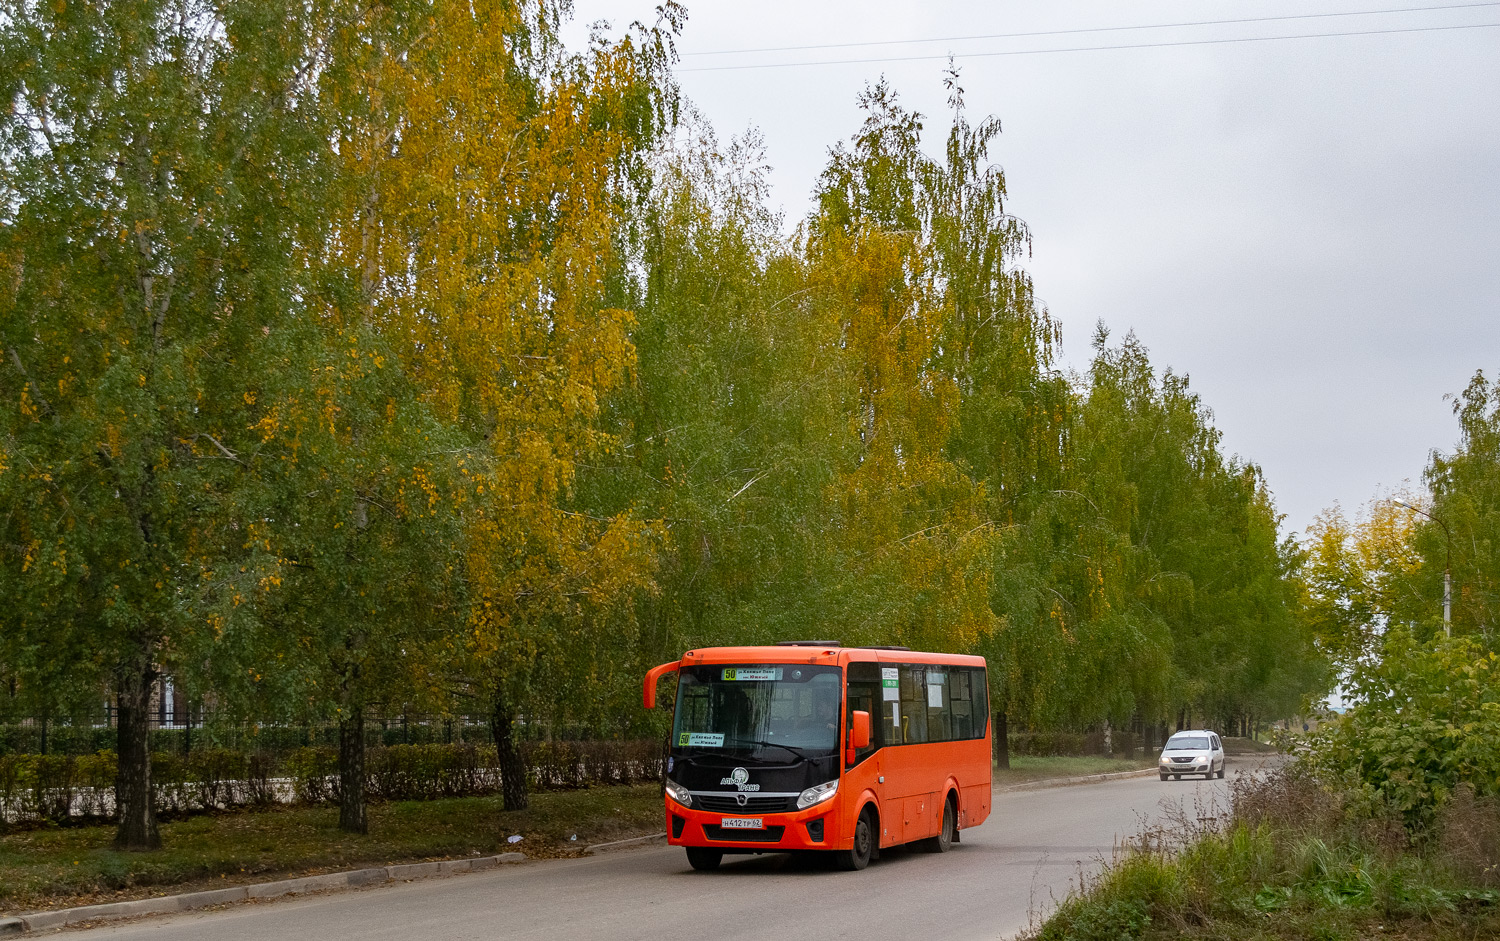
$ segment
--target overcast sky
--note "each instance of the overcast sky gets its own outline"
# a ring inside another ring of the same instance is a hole
[[[1462,28],[1311,39],[1202,43],[1212,40],[1500,23],[1500,3],[1453,5],[1428,0],[1356,0],[1149,2],[717,2],[689,2],[679,75],[683,91],[725,139],[753,125],[765,135],[775,200],[793,222],[803,216],[829,147],[859,126],[856,96],[866,83],[887,76],[907,106],[928,115],[927,143],[937,152],[948,129],[941,74],[950,51],[960,65],[971,121],[995,113],[1005,129],[992,155],[1007,173],[1011,211],[1029,223],[1035,242],[1029,267],[1039,296],[1062,325],[1064,366],[1085,370],[1095,323],[1102,320],[1117,338],[1134,329],[1158,365],[1187,373],[1223,433],[1226,450],[1263,466],[1288,532],[1300,534],[1319,510],[1338,501],[1353,512],[1382,490],[1419,482],[1430,449],[1452,450],[1458,430],[1444,395],[1461,390],[1477,369],[1500,375],[1500,28]],[[654,3],[637,0],[576,0],[569,45],[581,46],[587,25],[603,18],[618,32],[635,19],[654,20]],[[1290,16],[1300,20],[968,40],[957,37]],[[715,66],[918,56],[937,58],[738,70],[694,70]],[[932,39],[941,41],[732,55],[705,55],[722,50]],[[1416,8],[1424,12],[1308,18],[1308,14]],[[1031,50],[1125,45],[1139,48],[1029,55]]]

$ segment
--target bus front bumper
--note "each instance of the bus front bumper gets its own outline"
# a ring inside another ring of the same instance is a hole
[[[829,850],[847,848],[853,836],[842,832],[833,814],[835,801],[828,801],[800,811],[741,816],[686,808],[667,797],[665,804],[668,840],[671,845],[707,847],[731,852],[780,852],[798,850]],[[759,821],[759,826],[736,825],[736,821]]]

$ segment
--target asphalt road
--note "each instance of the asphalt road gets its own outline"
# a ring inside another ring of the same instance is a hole
[[[816,861],[785,856],[729,857],[717,872],[692,872],[681,849],[657,845],[584,858],[530,862],[485,872],[288,900],[232,905],[221,911],[189,913],[88,930],[90,938],[216,941],[285,941],[289,939],[462,940],[471,939],[655,941],[663,937],[734,939],[909,941],[913,938],[978,939],[1010,938],[1047,912],[1145,825],[1171,819],[1173,806],[1193,817],[1227,803],[1229,781],[1167,781],[1150,777],[996,794],[991,818],[945,855],[890,850],[863,872],[836,872]],[[1252,768],[1247,759],[1231,759],[1229,779]]]

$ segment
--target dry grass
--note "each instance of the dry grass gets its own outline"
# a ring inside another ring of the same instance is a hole
[[[1472,788],[1465,783],[1458,787],[1449,802],[1439,811],[1436,832],[1437,853],[1451,868],[1458,877],[1471,884],[1487,888],[1500,888],[1500,799],[1492,797],[1476,797]]]
[[[1145,834],[1131,852],[1090,882],[1032,935],[1041,941],[1120,941],[1124,939],[1326,939],[1332,941],[1385,937],[1422,941],[1500,937],[1500,893],[1493,889],[1500,815],[1493,803],[1462,796],[1449,803],[1442,832],[1411,837],[1395,809],[1383,814],[1351,813],[1339,796],[1322,787],[1295,764],[1252,778],[1242,778],[1232,786],[1232,808],[1198,807]]]

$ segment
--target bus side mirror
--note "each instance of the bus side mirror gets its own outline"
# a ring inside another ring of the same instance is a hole
[[[852,713],[852,723],[850,739],[851,747],[856,750],[867,748],[871,742],[871,716],[867,711],[857,710]]]
[[[658,681],[664,674],[671,672],[677,672],[680,666],[680,662],[673,662],[660,665],[647,672],[643,684],[643,707],[648,710],[654,709],[656,705],[656,689]]]

